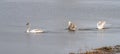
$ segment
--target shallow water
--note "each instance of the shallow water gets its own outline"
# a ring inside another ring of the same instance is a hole
[[[79,52],[81,49],[82,51],[103,46],[111,46],[120,44],[119,36],[120,28],[120,14],[120,5],[119,1],[103,1],[101,2],[97,1],[87,2],[89,1],[85,1],[79,3],[70,5],[70,3],[65,4],[57,3],[31,2],[1,2],[0,5],[0,26],[1,24],[0,31],[0,54],[67,54],[70,52]],[[30,19],[30,23],[33,25],[30,27],[35,28],[40,28],[46,31],[46,33],[34,34],[29,34],[25,33],[26,29],[26,25],[25,25],[28,20],[27,21],[28,16]],[[64,29],[67,27],[67,22],[70,20],[76,24],[78,28],[78,29],[82,29],[84,30],[78,30],[74,32],[70,32]],[[104,20],[107,22],[106,27],[110,29],[100,30],[95,29],[96,27],[96,22],[100,20]]]

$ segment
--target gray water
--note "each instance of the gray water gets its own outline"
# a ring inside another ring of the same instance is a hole
[[[84,0],[86,1],[80,0],[81,1],[75,0],[54,0],[48,1],[46,0],[42,2],[35,0],[35,2],[29,1],[31,2],[27,2],[27,0],[23,1],[25,0],[12,0],[10,1],[6,0],[2,2],[0,2],[0,54],[68,54],[69,52],[73,52],[77,53],[81,50],[83,51],[104,46],[110,46],[119,45],[120,43],[120,36],[119,38],[120,30],[120,1],[115,0],[113,1],[103,1],[105,0],[99,1],[95,0],[91,1]],[[25,33],[26,29],[27,18],[30,18],[30,23],[33,25],[30,27],[35,28],[40,28],[46,31],[45,33],[35,34],[29,34]],[[78,30],[74,32],[70,32],[64,29],[67,28],[67,22],[70,20],[76,24],[78,29],[94,29],[92,30]],[[96,23],[100,20],[104,20],[107,22],[106,27],[110,29],[100,30],[95,29],[96,27]]]

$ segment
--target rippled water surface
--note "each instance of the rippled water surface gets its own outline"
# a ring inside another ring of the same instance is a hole
[[[119,1],[85,1],[73,2],[68,2],[66,3],[67,0],[64,2],[60,1],[51,3],[47,2],[1,2],[0,5],[0,54],[67,54],[70,52],[78,52],[81,50],[86,50],[103,46],[108,46],[119,45],[120,43],[120,5]],[[31,28],[40,28],[46,31],[45,33],[35,34],[29,34],[25,33],[26,29],[27,18],[30,18]],[[74,32],[70,32],[64,29],[67,27],[67,22],[70,20],[76,24],[78,29],[86,29],[84,30],[78,30]],[[107,23],[105,27],[109,28],[110,29],[99,30],[95,29],[96,27],[96,23],[100,20],[105,20]]]

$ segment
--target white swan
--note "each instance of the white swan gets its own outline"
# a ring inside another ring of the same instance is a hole
[[[99,21],[97,24],[97,29],[104,29],[106,22],[107,21]]]
[[[75,24],[70,21],[68,23],[68,30],[71,31],[75,31],[77,27]]]
[[[41,33],[45,31],[38,29],[32,29],[31,31],[30,27],[30,23],[25,24],[27,25],[27,29],[26,32],[29,33]]]

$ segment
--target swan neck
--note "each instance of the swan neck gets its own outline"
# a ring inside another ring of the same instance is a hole
[[[69,27],[71,25],[71,21],[69,21],[68,23]]]
[[[27,25],[27,31],[25,32],[30,32],[30,25]]]

